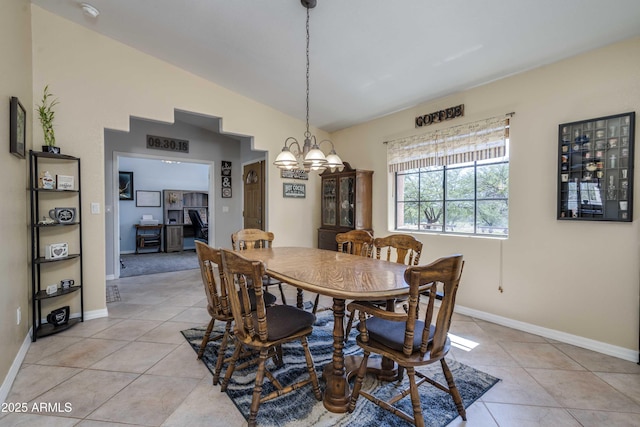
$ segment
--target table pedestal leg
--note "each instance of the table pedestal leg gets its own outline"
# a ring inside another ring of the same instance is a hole
[[[326,381],[326,389],[324,394],[323,403],[326,409],[331,412],[338,413],[343,413],[348,411],[350,395],[350,391],[346,376],[343,350],[344,346],[344,329],[345,299],[333,298],[334,325],[333,335],[334,341],[333,346],[334,348],[332,362],[325,367],[323,373],[323,377]]]

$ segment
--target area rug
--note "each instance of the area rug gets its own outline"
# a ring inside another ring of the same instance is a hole
[[[316,426],[320,427],[339,426],[405,426],[407,423],[363,398],[359,399],[355,411],[349,414],[335,414],[326,410],[321,401],[316,400],[309,385],[298,390],[260,405],[257,420],[259,426]],[[464,403],[466,409],[500,380],[499,379],[458,362],[447,360]],[[450,395],[432,386],[424,385],[419,388],[426,426],[438,427],[446,425],[459,416]],[[323,367],[332,360],[333,313],[328,311],[318,314],[309,343],[319,380]],[[272,362],[268,360],[268,368],[284,386],[307,376],[304,354],[300,344],[295,342],[283,346],[285,365],[277,370]],[[227,393],[243,416],[248,417],[256,369],[255,365],[244,370],[234,372],[227,389]],[[394,382],[380,382],[371,375],[366,375],[362,390],[375,390],[374,395],[382,398],[393,394],[407,384],[406,374],[402,383]],[[205,330],[205,326],[181,332],[197,353]],[[214,371],[219,341],[208,343],[203,360],[210,372]],[[437,380],[447,384],[437,363],[421,371],[432,374]],[[345,356],[362,354],[352,337],[344,348]],[[412,414],[410,398],[406,396],[395,405]],[[263,396],[273,390],[271,383],[265,377]],[[221,331],[223,325],[216,324],[214,331]],[[320,379],[320,385],[323,391],[326,383]],[[227,357],[231,355],[232,349],[228,349]]]

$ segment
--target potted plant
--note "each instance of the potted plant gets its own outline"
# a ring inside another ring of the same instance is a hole
[[[60,148],[55,146],[55,135],[53,125],[55,114],[53,107],[58,104],[58,100],[53,98],[53,94],[49,93],[48,84],[44,89],[43,96],[41,104],[36,107],[39,115],[39,119],[43,129],[45,145],[42,146],[42,152],[60,153]]]

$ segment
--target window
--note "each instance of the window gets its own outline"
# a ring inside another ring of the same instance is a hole
[[[508,194],[509,190],[508,119],[482,121],[484,127],[474,123],[433,133],[391,142],[396,145],[389,149],[389,170],[394,173],[396,201],[395,210],[395,229],[399,231],[430,231],[442,233],[453,233],[504,236],[508,235]],[[403,154],[397,157],[392,154],[394,150]],[[451,134],[456,141],[448,142]]]

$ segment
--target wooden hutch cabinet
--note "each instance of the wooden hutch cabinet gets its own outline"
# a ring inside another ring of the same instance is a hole
[[[184,247],[184,237],[194,237],[193,230],[189,216],[188,211],[192,209],[197,210],[204,223],[208,224],[208,192],[203,191],[185,190],[171,190],[165,189],[163,192],[164,205],[163,214],[163,219],[165,230],[164,242],[165,244],[165,252],[172,252],[183,251]]]
[[[318,249],[338,250],[335,238],[336,234],[356,229],[362,229],[372,232],[372,179],[373,171],[354,169],[346,161],[343,171],[331,172],[327,170],[321,174],[321,225],[318,231]]]

